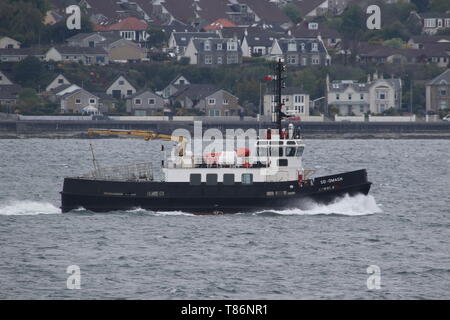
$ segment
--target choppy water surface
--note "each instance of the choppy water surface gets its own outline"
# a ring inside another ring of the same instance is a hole
[[[68,299],[91,298],[178,299],[352,299],[437,299],[450,298],[450,199],[449,194],[450,140],[308,140],[304,156],[305,167],[316,169],[318,176],[367,167],[373,186],[370,196],[347,197],[327,206],[313,204],[305,210],[293,209],[276,212],[265,212],[227,216],[193,216],[182,212],[170,213],[156,213],[138,209],[127,212],[96,214],[82,210],[61,214],[59,208],[59,196],[64,176],[78,175],[93,168],[88,144],[92,141],[101,165],[114,165],[153,160],[159,162],[159,143],[136,140],[111,139],[105,140],[62,140],[29,139],[25,140],[0,140],[0,299]],[[66,289],[68,265],[78,265],[81,270],[81,290]],[[367,289],[367,268],[371,264],[381,268],[381,290]]]

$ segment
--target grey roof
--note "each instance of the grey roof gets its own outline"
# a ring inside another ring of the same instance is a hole
[[[99,98],[99,99],[104,100],[113,101],[117,101],[117,99],[112,96],[107,94],[104,92],[93,92],[91,93]]]
[[[82,88],[72,91],[67,93],[60,97],[60,99],[64,99],[73,95],[77,93],[82,92],[88,95],[97,97],[98,99],[99,97],[92,93]]]
[[[79,41],[87,38],[93,35],[94,35],[98,34],[95,32],[91,32],[93,33],[79,33],[73,36],[66,39],[67,42],[74,41]]]
[[[330,83],[329,87],[329,91],[332,92],[343,92],[349,88],[352,88],[354,91],[359,92],[364,92],[368,91],[369,86],[365,83],[360,83],[356,81],[352,80],[335,80]],[[337,89],[336,85],[338,85]]]
[[[150,89],[149,88],[146,88],[142,89],[138,91],[133,95],[130,97],[131,99],[137,97],[138,97],[145,93],[150,93],[155,96],[160,97],[160,96],[155,93]]]
[[[105,55],[108,53],[101,47],[88,47],[68,46],[56,46],[54,47],[59,53],[64,54],[88,54],[101,55]]]
[[[200,38],[204,39],[211,38],[219,38],[219,36],[217,33],[205,32],[174,32],[173,35],[176,41],[177,45],[182,46],[187,46],[191,38]]]
[[[444,40],[444,44],[446,40],[450,42],[450,35],[433,35],[435,36],[427,35],[421,35],[417,36],[412,36],[411,39],[414,43],[440,43],[438,42]]]
[[[201,99],[219,90],[216,86],[208,84],[191,84],[189,85],[175,85],[175,86],[178,90],[176,93],[171,96],[174,98],[178,98],[187,97],[191,99],[193,101]]]
[[[44,55],[48,49],[49,48],[36,48],[32,47],[34,48],[20,48],[16,49],[6,48],[0,48],[0,55],[19,56],[40,55]]]
[[[288,45],[289,43],[293,43],[295,42],[297,46],[297,50],[294,52],[302,52],[302,44],[304,44],[305,48],[305,53],[326,53],[326,49],[323,44],[322,42],[317,39],[297,38],[293,38],[295,39],[279,39],[278,42],[284,54],[285,53],[289,53],[288,49]],[[312,44],[317,42],[318,46],[318,50],[316,51],[312,51]]]
[[[74,84],[63,84],[59,86],[58,86],[55,88],[51,89],[50,93],[51,92],[53,93],[56,94],[68,88]]]
[[[447,69],[447,70],[426,84],[430,85],[434,85],[445,84],[449,85],[450,83],[450,69]]]

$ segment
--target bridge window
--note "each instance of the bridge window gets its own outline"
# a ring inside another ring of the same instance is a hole
[[[298,148],[294,147],[287,147],[286,150],[286,156],[289,157],[294,157],[296,154],[296,149]]]
[[[201,174],[190,174],[190,184],[193,185],[200,185],[201,183]]]
[[[257,149],[257,152],[258,156],[263,157],[267,157],[268,155],[268,149],[263,147],[261,147]]]
[[[206,177],[206,184],[209,185],[217,185],[218,178],[217,174],[207,174]]]
[[[224,174],[223,179],[223,184],[226,185],[234,185],[235,179],[234,174]]]
[[[242,184],[249,185],[253,183],[253,174],[242,174]]]
[[[271,148],[271,156],[274,157],[282,157],[283,155],[283,149],[282,147],[276,148],[278,147],[273,147],[275,148]]]

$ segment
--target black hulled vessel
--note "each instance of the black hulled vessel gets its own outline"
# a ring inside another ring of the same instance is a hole
[[[105,212],[141,208],[153,211],[180,211],[197,214],[212,214],[249,212],[298,208],[309,201],[328,203],[346,195],[368,194],[371,184],[368,180],[365,169],[326,176],[311,178],[313,170],[303,170],[302,157],[305,146],[299,130],[291,124],[286,129],[282,128],[282,100],[281,100],[283,64],[279,60],[277,70],[276,92],[277,96],[276,129],[268,129],[264,137],[258,137],[254,145],[255,155],[247,149],[197,156],[186,150],[186,138],[159,134],[148,131],[126,130],[90,130],[89,133],[140,136],[147,140],[160,139],[178,142],[177,151],[171,158],[162,161],[162,176],[156,178],[152,163],[144,163],[121,167],[107,168],[95,168],[89,175],[64,179],[61,208],[64,213],[81,207],[94,212]]]

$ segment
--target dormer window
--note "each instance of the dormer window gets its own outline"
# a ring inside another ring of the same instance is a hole
[[[259,37],[255,37],[255,40],[258,41],[261,39]]]
[[[312,22],[308,24],[308,29],[311,30],[318,30],[318,25],[319,27],[318,23]]]
[[[333,84],[333,88],[335,89],[339,89],[339,84]]]
[[[230,51],[237,51],[237,45],[236,41],[232,40],[230,41],[228,41],[227,44],[227,50]]]
[[[318,51],[318,43],[312,43],[312,51]]]

